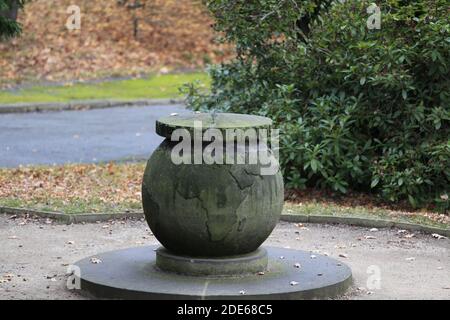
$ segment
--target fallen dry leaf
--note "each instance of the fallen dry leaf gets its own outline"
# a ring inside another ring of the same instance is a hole
[[[4,282],[11,281],[14,277],[15,276],[11,273],[7,273],[7,274],[2,275],[2,280],[3,278]]]
[[[90,262],[93,264],[98,264],[102,263],[102,260],[99,259],[95,257],[94,257],[90,259]]]
[[[218,35],[210,26],[213,22],[212,18],[200,3],[195,1],[139,0],[148,4],[140,10],[127,10],[125,6],[119,6],[116,1],[103,1],[81,0],[75,1],[82,11],[82,30],[69,32],[64,26],[69,15],[65,15],[65,9],[75,2],[71,0],[47,0],[45,1],[30,1],[19,17],[23,25],[24,32],[16,40],[0,42],[0,80],[13,83],[31,78],[48,81],[67,81],[66,86],[72,86],[74,81],[112,76],[134,76],[159,70],[159,74],[165,74],[176,67],[190,69],[203,66],[211,62],[220,62],[232,55],[231,46],[215,41]],[[139,19],[137,39],[133,35],[134,30],[133,14]]]

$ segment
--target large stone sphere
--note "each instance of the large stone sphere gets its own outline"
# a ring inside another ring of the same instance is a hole
[[[229,165],[187,164],[175,165],[171,160],[171,153],[174,143],[167,139],[154,151],[148,162],[143,179],[142,193],[144,212],[151,230],[164,247],[175,254],[200,257],[228,256],[245,254],[256,250],[268,237],[278,222],[282,209],[284,197],[283,179],[280,171],[273,175],[261,175],[260,165],[239,164]]]

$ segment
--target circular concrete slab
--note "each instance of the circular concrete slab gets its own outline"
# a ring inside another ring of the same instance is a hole
[[[263,274],[232,277],[205,277],[180,275],[161,271],[155,266],[157,246],[126,249],[104,253],[84,259],[76,263],[80,270],[81,292],[99,298],[136,299],[300,299],[331,298],[344,293],[351,284],[352,280],[352,274],[350,268],[337,260],[321,255],[312,256],[309,252],[282,248],[266,247],[269,259],[268,270]]]

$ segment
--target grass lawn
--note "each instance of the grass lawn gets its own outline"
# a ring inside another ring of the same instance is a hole
[[[179,87],[186,83],[198,81],[208,88],[210,81],[209,76],[205,73],[187,73],[180,74],[154,75],[148,78],[115,81],[111,81],[96,83],[86,83],[72,84],[61,86],[39,86],[27,88],[15,91],[7,90],[0,91],[0,104],[51,102],[65,102],[77,100],[103,99],[120,100],[147,99],[175,98],[180,97]]]
[[[141,181],[145,166],[143,162],[137,163],[107,163],[98,165],[90,164],[56,166],[26,167],[11,169],[0,169],[0,206],[34,209],[46,211],[55,211],[73,214],[82,213],[109,213],[142,210],[141,203]],[[412,212],[396,210],[390,210],[382,207],[341,204],[327,201],[322,198],[316,200],[310,197],[297,199],[295,203],[286,201],[284,211],[289,214],[346,216],[370,218],[376,218],[448,228],[450,224],[449,216],[431,212],[422,211]]]
[[[286,202],[284,208],[285,213],[289,214],[314,215],[318,215],[344,217],[354,217],[387,220],[397,222],[413,223],[428,226],[443,228],[450,228],[450,219],[446,216],[442,214],[427,212],[411,212],[391,210],[379,207],[372,207],[356,206],[352,207],[339,205],[332,203],[328,203],[312,201],[309,201],[304,203],[298,204],[299,203]]]

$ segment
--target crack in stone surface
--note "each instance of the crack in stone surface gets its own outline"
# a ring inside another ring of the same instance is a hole
[[[261,175],[261,173],[257,173],[249,171],[248,169],[244,169],[244,172],[249,175],[256,177],[258,177],[262,179],[264,179],[264,176]]]
[[[232,170],[230,169],[228,169],[228,171],[230,175],[236,183],[239,189],[244,190],[250,188],[254,185],[255,182],[253,178],[251,184],[244,184],[244,182],[239,180],[234,174]],[[243,171],[246,173],[247,173],[244,169]]]
[[[237,230],[238,232],[242,232],[244,226],[247,219],[246,217],[239,219],[239,217],[237,213],[239,209],[244,202],[248,197],[250,193],[250,189],[254,186],[255,182],[255,179],[251,179],[252,183],[248,185],[241,185],[239,179],[235,176],[231,168],[228,171],[230,175],[233,179],[239,188],[244,191],[245,189],[245,195],[239,205],[235,210],[235,214],[238,219],[237,219],[236,223],[238,223]],[[248,176],[248,174],[245,169],[241,171],[245,172]]]
[[[229,231],[222,239],[218,240],[214,240],[213,238],[212,231],[211,233],[209,222],[210,224],[210,216],[208,208],[204,205],[204,201],[203,200],[199,194],[196,194],[192,196],[185,196],[178,188],[178,184],[175,189],[176,193],[178,193],[183,199],[188,200],[197,200],[200,204],[201,207],[204,211],[206,219],[205,224],[208,237],[211,242],[219,242],[223,240],[229,233]]]

